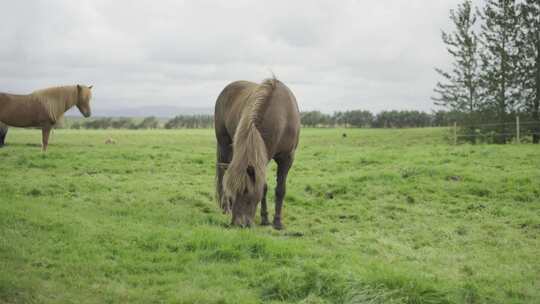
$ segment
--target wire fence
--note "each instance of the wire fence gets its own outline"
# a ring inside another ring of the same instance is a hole
[[[475,123],[461,124],[455,123],[451,129],[454,144],[457,144],[461,142],[484,143],[516,143],[516,144],[533,142],[538,143],[540,139],[540,121],[520,121],[520,117],[516,115],[515,121],[511,121],[491,123]]]

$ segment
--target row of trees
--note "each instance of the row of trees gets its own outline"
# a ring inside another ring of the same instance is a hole
[[[301,122],[303,126],[310,127],[349,127],[372,128],[403,128],[414,127],[447,126],[458,120],[459,113],[441,111],[432,113],[433,114],[417,111],[384,111],[375,115],[368,111],[362,110],[353,110],[355,111],[336,112],[333,114],[327,114],[317,111],[301,112]],[[76,129],[148,129],[163,128],[167,129],[190,128],[213,128],[213,115],[179,115],[167,121],[162,124],[156,117],[147,117],[142,120],[130,118],[102,118],[78,120],[65,125],[65,127]]]
[[[163,125],[159,120],[159,119],[153,116],[147,117],[142,120],[143,121],[131,118],[112,118],[108,117],[92,119],[78,120],[66,125],[66,127],[76,129],[149,129],[164,128],[168,129],[185,128],[209,128],[213,127],[213,115],[179,115],[167,121]]]
[[[213,115],[179,115],[170,120],[165,123],[164,128],[168,129],[187,128],[209,128],[213,127],[213,121],[214,123]]]
[[[511,138],[506,128],[516,115],[535,122],[530,129],[523,130],[532,135],[534,144],[540,141],[540,117],[539,113],[540,97],[540,0],[486,0],[483,7],[474,8],[470,0],[466,0],[450,12],[450,18],[455,28],[450,32],[442,32],[442,39],[453,61],[450,70],[435,69],[444,79],[436,85],[434,98],[435,104],[442,106],[451,111],[463,114],[461,123],[468,125],[463,131],[467,133],[481,131],[484,122],[498,122],[497,126],[488,131],[499,134],[494,141],[498,143],[505,143]]]
[[[136,120],[129,118],[101,118],[86,120],[81,120],[71,123],[68,127],[75,129],[107,129],[111,128],[116,129],[152,129],[159,128],[160,124],[158,119],[152,116],[150,117],[145,117],[142,121],[138,122]]]
[[[393,128],[427,127],[434,126],[448,126],[454,113],[450,113],[443,111],[436,112],[431,114],[419,111],[383,111],[375,115],[369,111],[363,110],[353,110],[355,111],[336,112],[333,114],[325,114],[318,111],[303,112],[301,118],[301,122],[303,126],[314,127],[332,127],[336,126],[351,127],[356,127]]]

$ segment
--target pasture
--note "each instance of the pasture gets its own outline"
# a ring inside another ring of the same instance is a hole
[[[8,145],[0,150],[0,303],[396,303],[540,303],[540,148],[532,145],[449,145],[444,139],[445,129],[368,130],[358,129],[302,129],[296,161],[290,173],[284,207],[283,232],[258,225],[251,229],[228,228],[230,217],[222,215],[214,199],[215,141],[213,130],[161,130],[139,131],[113,130],[54,130],[47,154],[40,153],[40,130],[11,129],[7,139]],[[272,216],[275,167],[272,163],[270,174],[269,207]],[[108,137],[116,139],[116,144],[105,145]]]

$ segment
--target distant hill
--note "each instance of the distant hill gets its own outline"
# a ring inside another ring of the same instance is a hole
[[[164,106],[156,106],[128,107],[108,108],[94,107],[92,110],[92,116],[97,117],[142,117],[153,116],[161,118],[171,118],[178,115],[207,114],[212,114],[214,110],[210,108],[180,107],[162,105]],[[66,113],[66,116],[78,116],[80,114],[77,108],[74,108]]]

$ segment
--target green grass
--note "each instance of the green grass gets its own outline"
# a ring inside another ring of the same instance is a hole
[[[540,303],[540,148],[532,145],[447,145],[444,129],[378,130],[302,129],[300,147],[289,179],[284,211],[284,232],[258,226],[251,229],[228,228],[229,218],[221,214],[213,197],[215,151],[213,130],[95,131],[55,130],[47,155],[39,152],[40,131],[11,129],[8,138],[9,146],[0,149],[0,303],[411,303]],[[117,139],[117,145],[104,145],[108,136]],[[271,164],[270,179],[274,179],[275,165]]]

